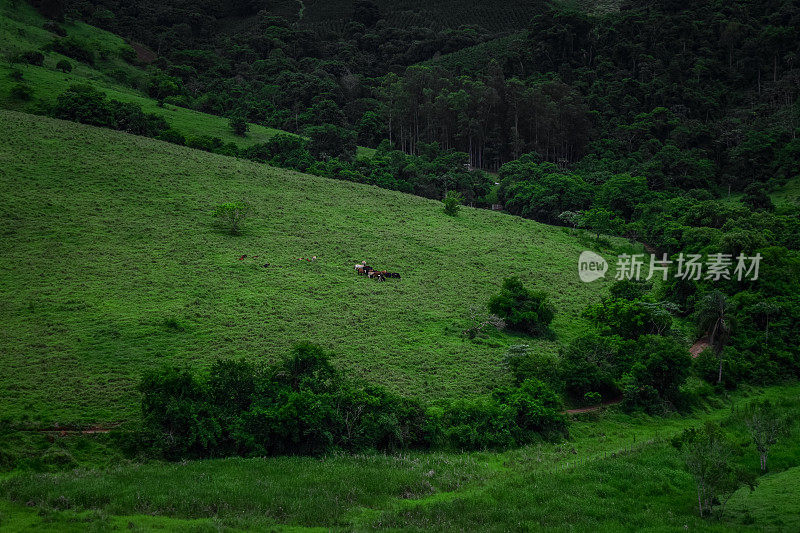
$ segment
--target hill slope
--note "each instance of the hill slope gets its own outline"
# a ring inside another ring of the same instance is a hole
[[[55,103],[58,96],[73,84],[88,84],[105,93],[109,98],[139,105],[143,111],[163,117],[172,127],[187,137],[205,135],[219,138],[226,143],[232,142],[241,148],[264,142],[276,134],[288,132],[251,123],[245,137],[234,135],[229,125],[229,119],[170,104],[158,105],[156,100],[147,96],[145,92],[149,75],[140,67],[123,60],[124,51],[131,48],[122,37],[79,21],[67,21],[61,25],[67,36],[84,43],[96,52],[95,63],[91,65],[70,58],[45,48],[57,36],[42,28],[47,20],[27,3],[0,0],[0,52],[7,58],[26,51],[41,51],[45,56],[43,66],[6,62],[0,63],[0,108],[40,114]],[[21,82],[34,90],[30,100],[21,100],[11,95],[12,88]],[[70,73],[62,73],[55,65],[64,58],[74,67]],[[360,157],[372,157],[374,149],[358,146],[357,153]],[[22,73],[22,82],[15,81],[11,75],[14,70]]]
[[[549,290],[559,311],[553,326],[558,340],[532,341],[537,350],[551,351],[587,326],[578,314],[588,302],[599,298],[603,283],[585,285],[578,280],[575,264],[583,245],[564,230],[485,210],[465,209],[457,219],[443,215],[440,203],[364,185],[318,178],[93,127],[5,111],[0,113],[5,129],[0,145],[2,165],[2,254],[0,322],[4,324],[0,345],[0,410],[16,417],[33,407],[45,421],[88,422],[128,419],[138,412],[134,387],[143,369],[168,363],[204,364],[221,355],[273,359],[299,340],[312,340],[336,351],[339,365],[406,394],[429,398],[478,393],[508,379],[500,365],[505,346],[530,340],[503,334],[475,343],[462,337],[471,304],[483,305],[507,275],[520,275],[529,286]],[[253,203],[255,212],[243,236],[233,238],[214,227],[210,212],[217,203],[243,198]],[[353,264],[363,258],[376,267],[402,272],[402,279],[379,283],[354,275]],[[317,263],[295,260],[316,255]]]

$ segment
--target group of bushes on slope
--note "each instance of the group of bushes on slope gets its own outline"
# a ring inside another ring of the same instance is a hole
[[[417,400],[401,397],[378,386],[346,378],[331,364],[330,355],[318,346],[305,343],[296,346],[290,354],[275,365],[263,367],[240,360],[217,360],[206,373],[194,374],[187,370],[169,368],[148,372],[141,381],[144,428],[138,445],[146,452],[172,459],[241,455],[318,454],[334,451],[425,449],[442,448],[464,450],[507,447],[525,444],[543,438],[557,438],[566,434],[566,424],[558,396],[539,380],[529,379],[514,387],[503,388],[483,397],[440,402],[427,406]]]
[[[800,359],[793,343],[799,342],[797,326],[800,312],[794,293],[776,297],[775,287],[798,291],[800,259],[782,259],[792,275],[771,282],[761,278],[753,283],[750,289],[729,297],[718,288],[705,287],[698,296],[693,312],[686,317],[694,338],[707,334],[716,326],[715,336],[708,347],[694,358],[690,356],[686,339],[675,323],[680,307],[674,303],[675,287],[667,282],[654,292],[650,283],[623,279],[613,284],[607,297],[585,309],[583,315],[592,321],[595,329],[562,346],[558,359],[531,352],[524,345],[510,349],[505,362],[518,383],[534,376],[578,403],[596,404],[603,400],[621,399],[623,408],[657,413],[690,407],[702,396],[712,394],[715,389],[733,388],[742,383],[767,384],[800,377]],[[781,267],[778,255],[766,255],[777,263],[766,274],[777,273]],[[691,375],[694,380],[691,385],[686,381]]]

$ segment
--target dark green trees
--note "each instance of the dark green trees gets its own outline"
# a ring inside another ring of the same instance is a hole
[[[498,316],[505,321],[509,329],[514,330],[534,336],[542,335],[547,331],[556,311],[544,291],[529,291],[518,277],[512,277],[504,280],[500,293],[490,298],[488,306],[490,312]]]

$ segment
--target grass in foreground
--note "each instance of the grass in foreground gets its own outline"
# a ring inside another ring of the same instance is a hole
[[[735,495],[724,520],[704,520],[697,517],[694,486],[669,438],[686,428],[710,420],[723,422],[748,400],[742,391],[728,401],[683,417],[656,418],[624,415],[613,411],[573,424],[573,440],[557,444],[539,444],[504,453],[376,455],[341,456],[322,458],[231,459],[165,464],[139,464],[48,474],[18,474],[1,482],[0,525],[31,524],[69,524],[78,519],[81,524],[109,527],[130,522],[132,527],[194,529],[314,527],[352,529],[383,528],[411,530],[612,530],[683,530],[724,531],[763,528],[792,531],[794,502],[797,498],[796,474],[800,453],[796,443],[800,433],[797,423],[773,450],[772,471],[754,492],[744,489]],[[800,389],[797,385],[752,392],[750,397],[767,398],[797,408]],[[752,468],[758,469],[757,455],[746,436],[728,428],[752,457]]]

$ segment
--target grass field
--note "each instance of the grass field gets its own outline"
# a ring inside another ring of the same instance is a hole
[[[441,203],[374,187],[314,177],[106,130],[3,110],[4,133],[0,141],[3,267],[0,273],[0,320],[4,325],[0,339],[0,410],[13,418],[34,417],[36,423],[91,423],[130,420],[138,415],[134,385],[145,369],[166,364],[204,365],[221,356],[274,360],[301,339],[317,342],[336,352],[338,364],[349,372],[386,385],[403,394],[430,399],[481,393],[509,379],[499,365],[506,347],[529,339],[499,333],[475,343],[462,337],[471,304],[484,305],[506,276],[519,275],[529,286],[550,292],[558,312],[553,325],[554,340],[533,340],[534,349],[552,352],[589,326],[579,315],[587,304],[599,299],[607,282],[580,283],[575,263],[581,250],[593,246],[565,230],[490,211],[465,208],[457,219],[442,214]],[[255,208],[244,235],[234,238],[215,227],[210,213],[216,204],[246,198]],[[379,284],[353,274],[353,264],[365,258],[375,267],[401,272],[402,279]],[[317,262],[297,261],[315,255]]]
[[[742,392],[683,417],[652,418],[611,412],[586,416],[572,425],[570,441],[554,444],[543,443],[503,453],[366,455],[313,458],[229,459],[166,464],[154,463],[91,467],[56,473],[19,473],[0,481],[0,529],[73,530],[125,528],[136,530],[218,531],[222,530],[315,528],[361,530],[381,527],[408,530],[479,530],[670,531],[687,529],[705,531],[796,531],[797,487],[800,427],[795,416],[789,431],[771,451],[771,474],[763,477],[753,493],[746,488],[735,494],[723,519],[701,520],[696,514],[694,484],[668,439],[684,429],[710,420],[722,423],[746,452],[746,468],[758,469],[758,458],[736,413],[751,397],[768,398],[796,414],[800,387],[794,386]],[[59,440],[50,446],[77,447],[78,442],[103,438],[73,437]]]

